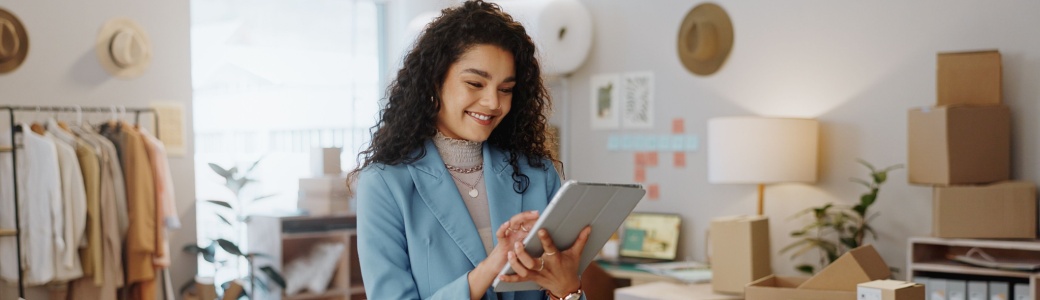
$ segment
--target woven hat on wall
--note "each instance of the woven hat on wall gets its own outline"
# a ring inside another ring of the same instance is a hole
[[[685,68],[695,74],[704,76],[713,74],[722,66],[729,54],[733,44],[733,27],[729,16],[719,5],[712,3],[703,3],[690,10],[682,22],[678,35],[677,43],[678,55]]]
[[[106,22],[101,29],[96,39],[95,52],[102,67],[116,78],[128,79],[140,76],[151,63],[151,43],[145,31],[135,21],[124,18],[115,18]]]
[[[29,41],[27,33],[21,21],[13,14],[6,9],[0,8],[0,75],[11,72],[18,68],[25,60],[28,52],[29,45]]]

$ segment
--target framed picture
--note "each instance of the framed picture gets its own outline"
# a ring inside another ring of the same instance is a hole
[[[626,73],[621,76],[622,89],[621,93],[622,105],[621,126],[624,128],[652,128],[654,121],[654,82],[653,73],[649,72],[633,72],[631,73]]]
[[[619,128],[620,122],[620,76],[617,74],[598,74],[591,77],[590,82],[590,125],[592,129],[615,129]]]

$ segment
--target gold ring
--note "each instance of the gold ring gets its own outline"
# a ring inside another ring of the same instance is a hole
[[[528,232],[528,228],[527,228],[522,224],[521,223],[520,227],[522,231],[527,232]]]
[[[535,271],[542,271],[544,268],[544,260],[543,258],[539,258],[540,264],[539,268]]]
[[[547,252],[543,254],[547,256],[552,256],[556,254],[558,252]]]

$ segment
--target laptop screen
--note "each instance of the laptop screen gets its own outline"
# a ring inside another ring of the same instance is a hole
[[[677,250],[681,225],[681,219],[679,215],[673,214],[647,213],[631,213],[626,219],[622,227],[622,243],[619,254],[623,257],[640,258],[659,260],[676,260]]]

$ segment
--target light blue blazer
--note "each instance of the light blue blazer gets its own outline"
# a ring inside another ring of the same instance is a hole
[[[476,228],[454,182],[432,142],[427,140],[425,147],[426,155],[415,163],[395,165],[373,164],[361,171],[357,185],[358,252],[363,279],[368,299],[469,299],[468,273],[487,256]],[[521,157],[519,164],[523,174],[529,177],[530,186],[522,195],[514,192],[513,169],[507,162],[508,153],[485,144],[483,148],[484,179],[488,197],[492,233],[511,217],[523,211],[535,210],[542,211],[560,186],[560,178],[550,161],[545,161],[545,168],[533,168]],[[544,291],[526,291],[501,294],[503,300],[547,299]],[[499,299],[492,289],[488,289],[483,299]]]

